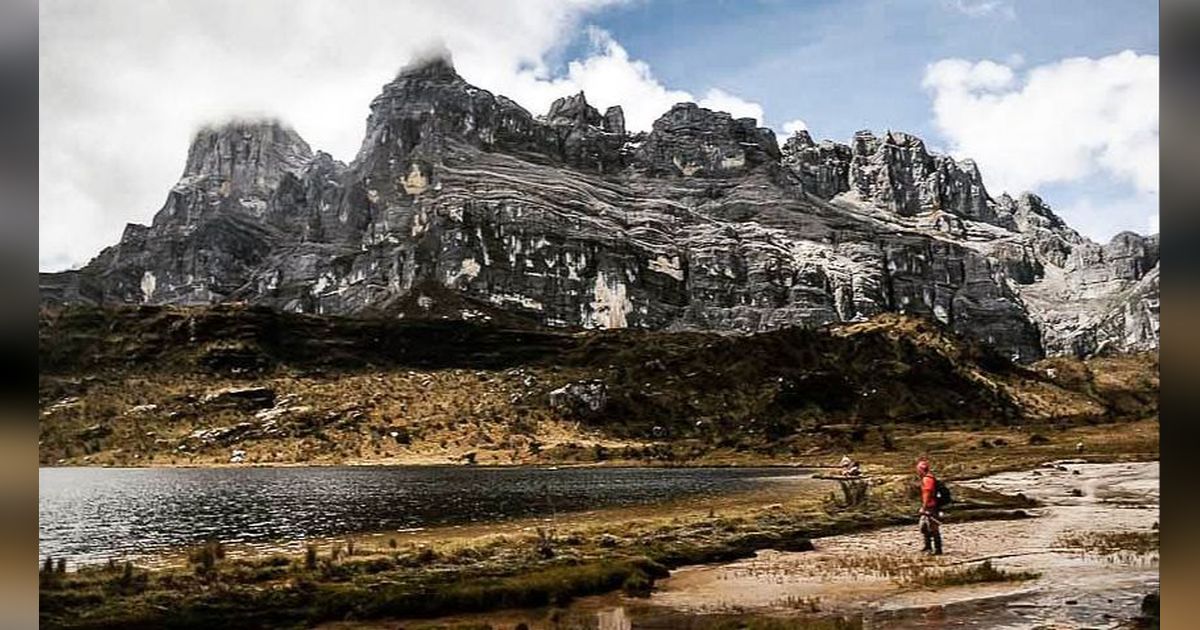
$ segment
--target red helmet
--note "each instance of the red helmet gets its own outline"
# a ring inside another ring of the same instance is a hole
[[[928,460],[923,458],[918,460],[916,467],[917,471],[920,476],[924,476],[929,473],[930,466]]]

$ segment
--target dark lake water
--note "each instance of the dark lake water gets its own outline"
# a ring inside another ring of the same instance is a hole
[[[774,478],[806,472],[794,469],[712,468],[559,468],[375,467],[314,467],[310,468],[124,469],[98,468],[44,468],[39,471],[39,556],[67,557],[72,565],[150,554],[215,538],[227,543],[275,543],[367,531],[396,530],[437,525],[474,523],[606,507],[648,504],[681,497],[711,496],[752,489]]]

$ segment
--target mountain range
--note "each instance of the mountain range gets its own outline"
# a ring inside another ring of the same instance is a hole
[[[863,320],[888,311],[929,317],[1022,363],[1050,356],[1157,350],[1159,337],[1159,238],[1125,232],[1100,245],[1069,228],[1036,194],[991,196],[975,163],[930,152],[920,138],[902,132],[857,132],[848,144],[814,140],[802,130],[782,142],[755,121],[681,102],[662,115],[648,132],[629,132],[620,106],[597,111],[582,93],[558,99],[543,117],[461,79],[448,57],[433,57],[407,65],[371,103],[362,147],[349,165],[311,148],[295,131],[276,121],[234,121],[197,132],[181,177],[149,225],[129,224],[120,239],[80,269],[39,275],[42,305],[248,303],[296,313],[469,320],[531,326],[751,332]]]

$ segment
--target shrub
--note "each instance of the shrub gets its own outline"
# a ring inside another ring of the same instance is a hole
[[[635,574],[640,574],[650,583],[652,577],[666,572],[664,568],[644,560],[617,562],[598,562],[579,565],[557,566],[526,574],[454,584],[433,592],[418,593],[402,585],[389,586],[362,592],[361,597],[349,597],[348,591],[328,589],[319,604],[323,613],[344,611],[352,609],[365,618],[393,616],[436,616],[450,611],[462,613],[501,608],[525,608],[566,604],[572,597],[606,592],[620,588]]]
[[[890,452],[895,451],[896,449],[893,439],[889,431],[882,426],[877,427],[880,434],[882,450]]]
[[[39,573],[39,585],[44,588],[58,584],[58,577],[55,571],[54,560],[52,557],[48,556],[45,560],[43,565]]]
[[[126,561],[121,571],[120,575],[109,584],[109,588],[121,594],[130,595],[139,593],[145,590],[149,581],[148,573],[144,572],[140,573],[136,572],[131,562]]]
[[[554,557],[555,553],[553,546],[553,532],[545,528],[538,527],[537,532],[536,552],[538,556],[545,559],[549,559]]]
[[[969,567],[934,573],[922,573],[914,576],[913,581],[922,586],[931,588],[972,584],[1031,580],[1040,577],[1039,573],[1020,571],[1009,571],[995,568],[989,559]]]
[[[637,571],[628,576],[622,584],[622,589],[625,594],[634,597],[646,598],[650,596],[653,585],[653,583],[643,572]]]
[[[425,565],[433,563],[438,559],[438,553],[429,547],[423,545],[418,552],[416,559],[417,563],[421,565]]]
[[[225,550],[222,544],[218,541],[214,540],[210,540],[189,552],[188,558],[190,563],[194,565],[196,573],[200,575],[209,575],[215,571],[217,563],[225,558]]]
[[[854,507],[862,504],[867,500],[869,486],[866,480],[859,479],[838,479],[843,496],[843,500],[842,507]]]

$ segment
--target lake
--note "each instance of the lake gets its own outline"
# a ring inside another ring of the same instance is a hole
[[[439,525],[467,524],[608,507],[646,505],[678,498],[712,496],[754,489],[774,478],[807,474],[801,469],[753,468],[508,468],[419,466],[401,467],[170,468],[42,468],[39,472],[39,557],[66,557],[72,566],[157,553],[215,538],[231,545],[303,540],[356,532],[398,530]]]

